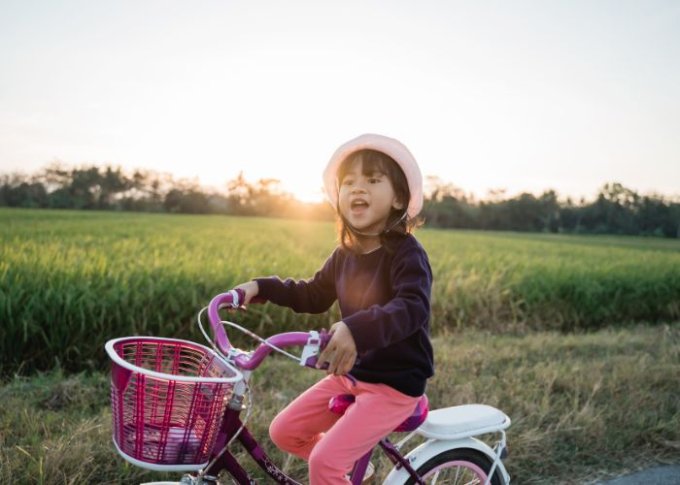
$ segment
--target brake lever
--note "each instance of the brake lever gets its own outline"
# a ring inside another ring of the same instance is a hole
[[[245,311],[248,310],[244,303],[245,301],[245,291],[239,288],[235,288],[237,289],[233,289],[228,292],[233,294],[233,303],[224,303],[217,308],[222,309]],[[265,298],[256,296],[251,299],[249,303],[255,304],[266,303],[267,301]]]
[[[331,336],[324,328],[320,332],[314,331],[310,331],[308,340],[303,349],[300,359],[300,365],[317,369],[316,365],[321,351],[325,348],[329,341]],[[327,369],[329,365],[327,361],[318,369]]]

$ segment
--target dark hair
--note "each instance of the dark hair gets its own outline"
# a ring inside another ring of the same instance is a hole
[[[411,232],[418,221],[404,215],[410,200],[410,192],[405,174],[396,162],[388,155],[380,151],[365,149],[351,153],[341,164],[336,175],[336,180],[339,186],[345,176],[355,161],[362,161],[362,175],[370,175],[377,172],[384,174],[390,181],[394,190],[397,200],[403,205],[403,209],[392,208],[386,223],[387,231],[383,231],[380,235],[380,243],[390,251],[392,242]],[[341,246],[347,250],[353,250],[357,238],[340,212],[339,200],[336,206],[338,217],[338,235]]]

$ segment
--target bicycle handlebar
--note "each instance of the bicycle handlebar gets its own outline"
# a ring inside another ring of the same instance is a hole
[[[319,350],[324,349],[331,337],[327,331],[323,330],[319,332],[286,332],[269,337],[267,341],[271,346],[263,343],[250,355],[241,354],[234,359],[234,363],[240,368],[246,370],[254,370],[273,350],[272,346],[280,348],[295,346],[310,346]],[[245,292],[240,289],[235,289],[228,292],[216,295],[210,302],[208,309],[208,315],[217,346],[222,353],[228,355],[232,347],[219,315],[219,309],[225,307],[235,309],[241,307],[245,299]],[[304,351],[300,364],[310,367],[315,367],[319,353],[306,355]]]
[[[228,292],[219,294],[212,298],[209,304],[208,311],[209,320],[212,328],[216,343],[220,351],[226,354],[232,348],[225,330],[221,323],[221,319],[219,315],[219,308],[226,307],[235,309],[240,307],[245,302],[245,292],[240,289],[235,289]]]

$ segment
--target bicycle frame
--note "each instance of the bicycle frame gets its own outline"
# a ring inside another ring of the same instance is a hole
[[[235,410],[228,407],[214,448],[222,451],[205,471],[206,476],[217,476],[222,470],[226,470],[240,484],[248,484],[252,483],[250,476],[228,449],[224,448],[234,436],[238,433],[237,439],[252,458],[272,479],[281,484],[300,485],[299,483],[288,476],[276,466],[242,422],[240,418],[240,410]]]

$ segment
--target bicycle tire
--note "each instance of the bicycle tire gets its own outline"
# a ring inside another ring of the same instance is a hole
[[[443,482],[441,476],[437,476],[437,485],[464,483],[477,483],[473,480],[477,478],[480,485],[484,484],[492,465],[492,461],[487,456],[480,452],[472,449],[452,449],[439,453],[422,465],[416,470],[427,484],[434,477],[433,472],[438,471],[439,473],[446,472],[452,473],[456,479],[444,477]],[[498,468],[490,481],[491,485],[504,485]],[[406,485],[415,485],[415,480],[411,477],[407,480]]]

